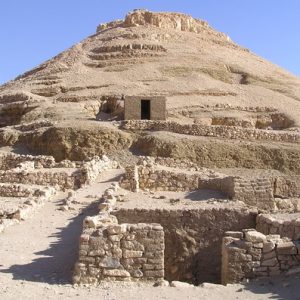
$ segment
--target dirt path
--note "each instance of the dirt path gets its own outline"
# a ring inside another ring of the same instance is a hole
[[[280,282],[276,284],[274,282],[254,283],[246,287],[242,285],[233,285],[225,287],[218,285],[206,284],[202,287],[182,287],[178,288],[164,287],[155,288],[150,285],[123,283],[105,283],[99,287],[75,287],[70,284],[72,268],[76,259],[78,240],[82,227],[82,221],[85,216],[96,214],[98,205],[91,203],[97,198],[92,195],[101,196],[102,192],[118,177],[119,171],[105,173],[99,178],[99,182],[91,187],[80,190],[77,194],[77,200],[81,202],[74,211],[58,211],[63,199],[66,195],[62,193],[49,202],[30,219],[19,225],[9,227],[0,237],[0,299],[97,299],[105,299],[109,300],[124,299],[136,300],[145,299],[217,299],[267,299],[272,296],[276,299],[300,299],[298,279],[284,285]]]

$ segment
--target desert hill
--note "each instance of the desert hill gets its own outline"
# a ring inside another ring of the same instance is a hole
[[[125,19],[99,25],[95,34],[32,70],[5,84],[0,87],[0,123],[2,127],[0,140],[3,146],[25,145],[30,151],[53,155],[58,159],[66,158],[81,159],[89,155],[132,147],[135,136],[119,130],[109,122],[104,122],[110,117],[105,115],[107,99],[113,98],[120,99],[125,95],[162,95],[167,97],[168,120],[186,124],[199,123],[197,124],[236,126],[264,129],[288,130],[299,131],[300,121],[300,79],[233,42],[228,36],[213,29],[205,22],[179,13],[154,13],[144,10],[135,10],[127,15]]]

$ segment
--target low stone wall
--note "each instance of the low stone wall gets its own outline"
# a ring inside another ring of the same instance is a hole
[[[161,225],[152,223],[123,224],[119,224],[118,219],[110,213],[115,203],[114,192],[118,189],[116,187],[108,189],[104,194],[102,203],[100,205],[101,212],[97,216],[85,218],[83,232],[80,238],[79,253],[79,258],[74,271],[73,282],[79,284],[94,284],[103,281],[113,281],[118,280],[123,281],[156,280],[163,280],[164,276],[164,250],[165,246],[163,229]]]
[[[81,187],[81,185],[89,184],[95,181],[99,174],[108,169],[117,167],[116,163],[105,156],[101,157],[96,156],[91,160],[86,162],[76,163],[69,161],[64,161],[56,163],[53,157],[47,156],[35,156],[10,154],[8,155],[0,156],[0,160],[1,164],[0,169],[0,182],[5,183],[13,183],[35,185],[46,185],[55,186],[61,189],[76,189]]]
[[[300,176],[294,175],[296,176],[282,176],[274,178],[274,194],[276,197],[285,198],[296,197],[300,197]]]
[[[300,240],[300,213],[294,214],[287,214],[282,216],[280,215],[274,215],[262,214],[257,217],[257,222],[256,229],[261,232],[267,235],[273,234],[277,234],[281,237],[287,237],[293,240]]]
[[[174,168],[179,168],[188,170],[193,171],[200,171],[206,168],[199,167],[196,163],[186,159],[177,159],[169,157],[161,157],[141,156],[138,165],[149,165],[147,164],[154,165],[159,165]]]
[[[272,178],[256,177],[247,178],[235,177],[233,180],[233,190],[234,196],[233,194],[234,199],[241,201],[251,206],[257,207],[263,209],[271,210],[275,208],[275,202],[273,192],[274,187]]]
[[[148,121],[140,120],[129,120],[121,123],[120,128],[127,130],[138,130],[167,131],[182,134],[197,136],[205,136],[223,138],[229,139],[250,140],[262,140],[282,142],[295,143],[300,143],[300,134],[296,132],[289,132],[253,129],[239,127],[229,126],[219,126],[221,125],[208,126],[197,124],[180,124],[175,122],[165,121],[156,121],[146,120]]]
[[[176,170],[160,168],[159,165],[155,164],[148,163],[148,164],[129,166],[125,168],[126,173],[120,182],[120,186],[125,189],[132,191],[138,191],[140,187],[140,189],[148,189],[154,191],[191,191],[195,190],[199,188],[209,188],[209,178],[211,179],[219,176],[222,178],[216,178],[221,181],[225,177],[215,172],[210,172],[205,169],[201,172],[194,173],[181,171],[180,169],[176,171]],[[218,188],[214,188],[212,189],[218,190]]]
[[[27,155],[7,154],[2,154],[4,155],[0,155],[0,170],[8,170],[13,169],[19,167],[21,163],[28,162],[34,162],[35,169],[36,168],[52,168],[56,166],[56,164],[55,159],[51,156],[37,156]]]
[[[144,190],[147,189],[154,191],[191,191],[199,189],[210,189],[219,191],[226,195],[227,197],[236,201],[242,201],[248,205],[263,209],[272,210],[275,208],[274,189],[274,178],[257,177],[247,178],[229,176],[205,169],[197,172],[185,172],[180,170],[175,170],[161,169],[158,165],[154,165],[150,163],[145,163],[142,165],[126,167],[126,174],[120,182],[120,186],[131,191],[137,191],[139,188]]]
[[[252,229],[241,232],[228,232],[223,240],[222,251],[222,284],[237,283],[247,279],[262,277],[268,277],[275,276],[288,271],[292,273],[294,268],[300,266],[300,241],[293,241],[288,238],[282,238],[278,235],[269,235],[267,236]]]
[[[66,171],[46,172],[42,171],[38,172],[22,171],[0,171],[0,182],[7,183],[14,183],[34,185],[47,185],[59,187],[59,188],[64,190],[67,189],[77,189],[80,187],[81,175],[78,171],[74,171],[74,172],[70,174]]]
[[[81,183],[84,184],[89,184],[93,183],[102,172],[111,168],[117,168],[117,164],[115,161],[111,161],[107,156],[103,155],[100,159],[100,157],[96,156],[91,160],[87,162],[84,162],[81,168],[80,167],[81,179]]]
[[[26,186],[18,184],[10,184],[0,183],[0,193],[1,197],[30,197],[34,196],[35,197],[39,197],[43,196],[48,197],[52,195],[54,190],[53,188],[45,187],[42,186],[38,187]]]
[[[170,281],[177,280],[190,282],[196,284],[203,282],[220,282],[221,264],[221,246],[224,233],[229,230],[242,230],[243,228],[254,227],[257,211],[244,208],[233,208],[231,204],[226,207],[214,207],[184,210],[150,209],[121,209],[112,211],[112,214],[116,216],[120,223],[157,223],[162,226],[165,234],[165,256],[164,260],[165,278]]]

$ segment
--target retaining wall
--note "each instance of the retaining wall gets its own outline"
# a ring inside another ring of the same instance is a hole
[[[300,143],[300,134],[296,132],[287,132],[268,130],[264,130],[244,128],[240,127],[228,126],[219,126],[221,125],[208,126],[197,124],[180,124],[175,122],[165,121],[153,121],[129,120],[121,123],[120,128],[127,130],[142,130],[163,131],[167,131],[182,134],[197,136],[205,136],[223,138],[229,139],[250,140],[262,140],[282,142],[295,143]]]

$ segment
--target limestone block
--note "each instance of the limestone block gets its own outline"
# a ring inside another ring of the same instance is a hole
[[[102,259],[99,263],[99,267],[114,269],[118,269],[122,267],[120,263],[120,260],[117,258],[110,257],[106,257]]]
[[[123,252],[123,257],[126,258],[138,258],[143,256],[143,252],[141,251],[125,250]]]
[[[267,253],[272,251],[275,247],[275,243],[271,241],[268,241],[264,243],[263,246],[263,253]]]
[[[245,232],[245,240],[253,243],[260,243],[266,241],[266,236],[263,234],[259,232],[255,231],[249,231]]]
[[[103,270],[103,274],[104,276],[115,277],[130,277],[130,273],[129,272],[125,270],[115,269],[109,270],[111,269],[105,269]]]
[[[292,255],[293,254],[297,254],[297,248],[296,248],[294,243],[292,242],[284,242],[277,245],[277,252],[279,255],[281,254],[285,255],[283,254],[288,254]]]
[[[276,257],[269,259],[267,259],[262,261],[261,266],[265,267],[263,266],[271,267],[276,266],[278,263],[278,261]]]

